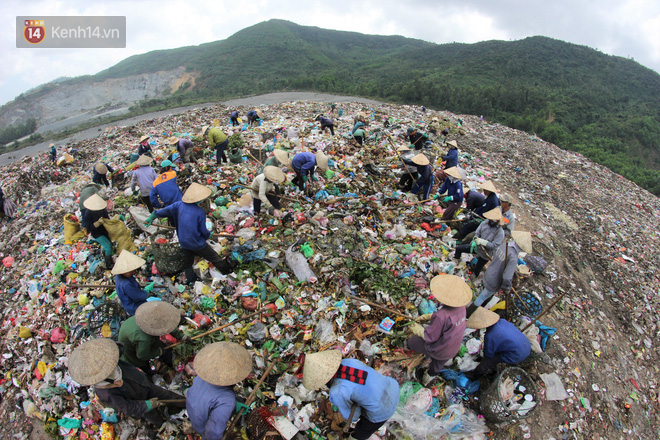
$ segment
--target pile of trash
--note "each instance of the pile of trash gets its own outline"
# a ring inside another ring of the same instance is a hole
[[[126,223],[138,254],[148,261],[138,276],[141,283],[155,282],[158,296],[186,312],[186,334],[195,337],[221,325],[224,329],[175,347],[176,372],[152,376],[158,384],[181,394],[193,381],[192,358],[204,345],[221,340],[237,341],[253,353],[253,374],[236,387],[238,396],[248,397],[267,368],[274,364],[250,409],[266,407],[282,416],[279,431],[283,438],[340,438],[321,402],[328,393],[304,389],[301,381],[303,354],[335,347],[398,381],[402,389],[398,413],[376,434],[381,439],[490,438],[511,429],[525,438],[612,437],[634,432],[649,437],[658,432],[657,356],[653,334],[658,332],[658,233],[660,205],[652,194],[584,158],[530,135],[474,117],[405,106],[342,103],[333,114],[325,103],[289,102],[258,107],[264,116],[257,126],[230,126],[228,108],[216,106],[110,128],[96,137],[59,147],[62,159],[52,163],[46,152],[4,167],[1,188],[18,206],[15,217],[0,221],[0,300],[3,310],[0,392],[4,419],[17,424],[26,416],[55,438],[154,438],[142,421],[110,414],[67,374],[67,356],[83,341],[93,337],[116,337],[123,315],[99,245],[70,229],[80,216],[78,199],[98,161],[113,167],[112,185],[100,194],[111,202],[110,216]],[[476,367],[483,342],[482,331],[466,331],[463,347],[450,368],[456,375],[421,384],[414,372],[424,358],[405,348],[410,325],[435,310],[428,282],[442,273],[460,276],[478,293],[482,278],[472,276],[473,256],[452,259],[452,231],[460,222],[441,222],[443,205],[401,191],[397,184],[402,173],[396,148],[407,145],[406,128],[415,127],[430,134],[424,152],[438,170],[449,139],[459,142],[459,163],[471,188],[488,179],[511,196],[519,228],[532,231],[536,256],[543,265],[519,272],[514,283],[518,295],[535,299],[550,311],[537,322],[529,320],[520,306],[511,306],[520,329],[534,322],[526,334],[539,347],[522,368],[536,386],[533,394],[519,381],[503,381],[498,391],[507,411],[518,413],[514,427],[484,418],[483,397],[461,376]],[[148,135],[156,162],[171,156],[170,136],[192,140],[197,162],[185,164],[173,156],[182,192],[195,181],[214,190],[205,208],[214,248],[238,262],[235,272],[225,276],[201,259],[193,266],[201,280],[188,286],[182,274],[167,277],[157,266],[159,245],[177,242],[174,231],[142,224],[148,213],[128,188],[139,137]],[[254,214],[248,187],[274,149],[292,152],[323,151],[334,164],[303,192],[287,182],[283,187],[283,217]],[[216,119],[225,133],[235,135],[229,164],[218,165],[199,132]],[[191,432],[184,412],[173,414],[157,434],[158,438],[181,438]],[[362,147],[350,135],[357,115],[367,120],[367,137]],[[335,136],[322,132],[313,117],[321,112],[335,119]],[[237,431],[249,439],[245,423]]]

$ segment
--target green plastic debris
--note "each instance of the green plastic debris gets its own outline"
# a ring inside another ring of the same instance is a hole
[[[314,254],[313,250],[312,250],[311,246],[307,241],[305,244],[301,245],[301,251],[306,258],[309,258],[313,256]]]

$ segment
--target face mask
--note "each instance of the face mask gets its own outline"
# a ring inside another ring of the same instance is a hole
[[[489,226],[494,227],[498,225],[499,223],[499,221],[489,220]]]

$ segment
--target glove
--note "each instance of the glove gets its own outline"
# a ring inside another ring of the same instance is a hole
[[[312,180],[317,181],[320,179],[315,175],[313,175],[311,176]]]
[[[482,238],[477,237],[474,241],[475,241],[477,245],[482,246],[487,246],[489,242],[486,240]]]
[[[180,342],[184,343],[188,343],[192,341],[191,337],[187,335],[185,335],[181,338]]]
[[[437,194],[432,198],[435,200],[437,200],[441,198],[442,197],[438,194]]]
[[[102,224],[101,220],[99,220],[95,222],[94,221],[93,226],[96,228],[100,227]]]
[[[150,227],[156,217],[156,213],[154,212],[145,220],[144,225],[148,227],[149,225]]]
[[[475,249],[476,249],[477,245],[476,241],[472,241],[470,247],[470,253],[474,253]]]
[[[303,178],[302,176],[303,182],[307,182],[309,181],[309,177],[307,176],[303,176]]]
[[[161,298],[160,298],[156,296],[150,296],[152,297],[148,297],[146,301],[148,302],[157,301],[162,301]]]
[[[157,398],[151,398],[153,399],[146,400],[145,403],[147,404],[148,410],[149,411],[151,411],[153,409],[164,406],[164,404],[160,402]]]
[[[147,293],[151,293],[154,287],[155,283],[156,282],[152,282],[148,284],[147,284],[143,290]]]
[[[243,414],[247,414],[250,410],[250,407],[241,402],[237,401],[236,400],[235,411],[237,413],[242,409],[244,409]]]
[[[411,333],[422,338],[424,338],[424,327],[416,322],[414,322],[409,326]]]
[[[453,196],[445,196],[443,200],[444,202],[448,202],[453,201]]]

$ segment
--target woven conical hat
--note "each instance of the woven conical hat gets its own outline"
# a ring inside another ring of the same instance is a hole
[[[457,167],[451,167],[444,170],[444,172],[448,175],[455,178],[460,179],[462,178],[461,174]]]
[[[250,374],[252,367],[252,360],[248,351],[243,346],[231,342],[223,341],[207,345],[196,355],[193,366],[195,371],[201,379],[211,384],[221,386],[228,386],[233,385],[243,380]]]
[[[286,175],[282,172],[280,168],[273,166],[266,166],[263,173],[265,174],[266,178],[270,181],[278,184],[283,183],[286,179]]]
[[[471,301],[473,296],[472,291],[468,285],[460,277],[453,275],[437,275],[432,279],[430,284],[431,292],[436,299],[443,304],[452,307],[461,307],[466,305]]]
[[[468,328],[475,329],[480,329],[489,327],[493,325],[500,319],[499,315],[493,312],[482,307],[478,307],[472,314],[468,319],[466,324]]]
[[[483,214],[484,218],[491,220],[498,221],[502,219],[502,212],[500,207],[495,208],[488,211]]]
[[[220,125],[220,119],[214,119],[213,122],[213,127],[219,127]]]
[[[146,140],[150,138],[150,136],[149,135],[145,135],[140,138],[139,143],[141,143]]]
[[[431,164],[427,156],[423,154],[418,154],[411,159],[411,161],[417,165],[423,166]]]
[[[179,138],[175,136],[172,136],[166,140],[166,142],[168,145],[172,145],[176,144],[179,140]]]
[[[210,127],[211,126],[207,125],[202,127],[201,132],[199,136],[204,136],[204,135],[206,132]]]
[[[102,381],[108,377],[115,369],[119,360],[119,350],[117,344],[112,340],[108,338],[99,338],[84,342],[71,353],[68,363],[69,373],[73,380],[79,384],[85,386],[92,385]]]
[[[454,147],[458,148],[457,141],[455,140],[450,140],[452,141],[449,141],[448,140],[447,145],[455,146]]]
[[[263,118],[263,113],[261,109],[257,109],[256,111],[257,115],[259,118]]]
[[[163,301],[150,301],[144,303],[138,307],[135,313],[135,319],[138,326],[143,332],[153,336],[162,336],[170,333],[178,327],[181,315],[179,311],[172,305]]]
[[[479,186],[482,190],[486,190],[492,192],[497,192],[497,190],[492,181],[488,180],[479,184]]]
[[[192,183],[183,195],[182,200],[185,203],[195,203],[203,200],[210,196],[212,193],[211,189],[207,188],[207,187],[197,183]]]
[[[511,234],[512,237],[518,245],[524,252],[529,253],[533,253],[531,234],[527,231],[514,230]]]
[[[100,174],[104,175],[107,174],[108,170],[107,166],[105,164],[101,163],[97,163],[95,166],[95,170]]]
[[[340,366],[342,358],[342,354],[340,350],[328,350],[311,354],[306,356],[303,371],[303,386],[309,390],[315,390],[320,388],[333,378]]]
[[[94,194],[88,198],[84,201],[83,206],[87,209],[91,211],[100,211],[107,208],[107,202],[97,194]]]
[[[289,165],[290,161],[289,155],[286,151],[279,149],[275,149],[274,151],[274,155],[279,162],[284,165]]]
[[[399,152],[403,152],[410,151],[412,150],[407,146],[401,146],[397,148],[398,153]]]
[[[153,161],[153,160],[154,159],[149,156],[145,155],[141,155],[136,161],[136,165],[141,166],[146,166],[150,165]]]
[[[147,262],[138,256],[124,249],[123,249],[120,254],[115,263],[111,271],[112,275],[124,274],[140,268]]]
[[[323,153],[323,152],[320,151],[316,153],[316,163],[319,168],[324,172],[328,170],[328,163],[329,159],[328,156]]]

